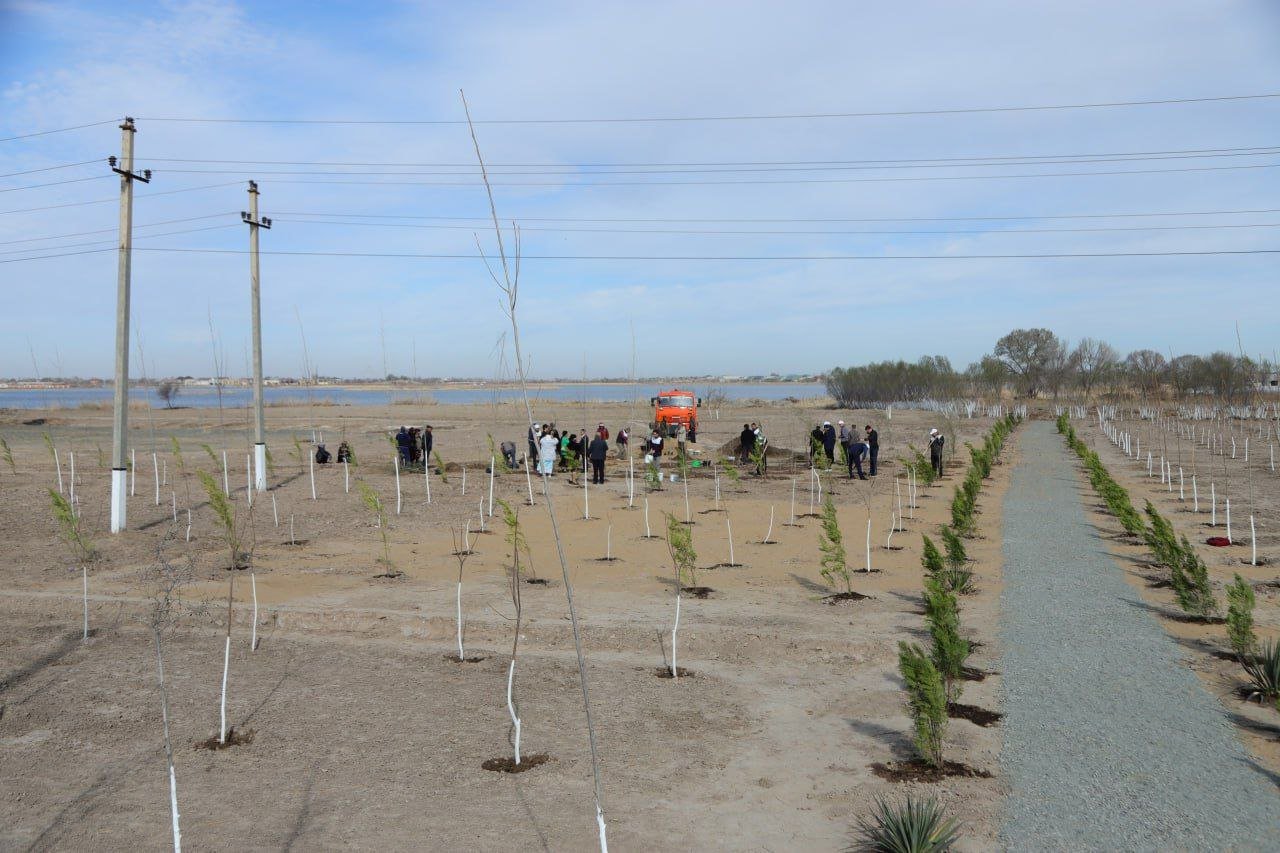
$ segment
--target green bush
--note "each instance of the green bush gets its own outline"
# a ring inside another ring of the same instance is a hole
[[[1179,605],[1186,613],[1201,618],[1211,617],[1217,610],[1218,606],[1208,578],[1207,567],[1184,535],[1179,550],[1179,558],[1171,568],[1172,583]]]
[[[942,527],[941,532],[946,554],[946,560],[949,566],[956,568],[965,566],[968,560],[966,551],[961,537],[948,527]]]
[[[821,575],[829,584],[836,585],[838,580],[842,582],[846,592],[852,592],[851,583],[851,575],[847,565],[847,557],[833,499],[828,493],[822,504],[819,537],[819,546],[822,554],[821,565]]]
[[[1255,697],[1271,701],[1280,700],[1280,641],[1268,641],[1262,642],[1256,653],[1243,659],[1242,663],[1245,670],[1251,679]]]
[[[927,575],[935,575],[942,571],[944,567],[942,554],[932,540],[926,535],[922,534],[922,539],[923,545],[921,562],[924,570]]]
[[[1253,612],[1256,600],[1252,586],[1239,575],[1235,574],[1233,583],[1227,587],[1226,592],[1228,600],[1227,629],[1230,643],[1238,658],[1242,659],[1251,654],[1257,641],[1253,628]]]
[[[918,645],[899,642],[899,668],[905,682],[908,695],[908,709],[914,725],[913,743],[921,759],[938,768],[943,766],[943,745],[947,724],[946,702],[941,676],[931,659]]]
[[[959,839],[959,825],[955,820],[946,818],[943,807],[933,799],[921,799],[909,794],[901,804],[891,804],[878,797],[872,816],[859,821],[859,834],[863,849],[880,853],[939,853],[950,850]]]

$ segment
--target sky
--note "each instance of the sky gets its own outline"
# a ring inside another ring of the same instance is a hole
[[[216,351],[230,375],[245,375],[249,359],[248,179],[257,180],[272,230],[260,232],[264,364],[267,375],[325,375],[498,376],[512,372],[510,326],[481,256],[497,250],[458,91],[465,90],[504,228],[521,227],[519,328],[532,377],[805,373],[872,361],[944,354],[962,368],[1012,328],[1047,326],[1069,341],[1100,337],[1122,351],[1201,352],[1236,348],[1236,323],[1246,351],[1271,357],[1279,342],[1280,236],[1280,97],[1072,109],[989,111],[994,108],[1280,95],[1280,6],[1272,2],[926,2],[911,5],[806,2],[380,3],[79,2],[0,1],[0,376],[110,376],[114,358],[119,183],[104,159],[120,152],[122,116],[136,117],[136,169],[152,169],[152,183],[136,185],[132,294],[133,376],[210,375]]]

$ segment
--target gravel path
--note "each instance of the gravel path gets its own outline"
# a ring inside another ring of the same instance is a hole
[[[1084,514],[1073,459],[1051,422],[1028,422],[1021,442],[1022,462],[1013,473],[1003,506],[1004,586],[1002,608],[1005,738],[1001,759],[1010,789],[1001,837],[1004,847],[1016,850],[1280,849],[1280,793],[1262,769],[1251,763],[1221,705],[1179,660],[1179,651],[1140,601]]]

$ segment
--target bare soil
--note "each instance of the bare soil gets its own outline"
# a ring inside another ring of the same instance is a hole
[[[919,532],[935,533],[963,467],[958,457],[940,485],[924,490],[896,551],[884,551],[900,454],[938,425],[953,448],[978,440],[990,424],[905,411],[842,413],[880,429],[882,474],[869,482],[823,477],[857,557],[871,501],[874,573],[854,573],[857,607],[825,608],[816,529],[787,526],[794,477],[797,515],[809,510],[808,471],[779,454],[765,478],[743,473],[740,491],[722,489],[721,505],[733,513],[739,568],[716,573],[716,595],[683,603],[679,635],[680,658],[697,676],[674,682],[653,677],[666,659],[674,605],[666,543],[644,538],[644,499],[655,531],[666,512],[684,518],[683,488],[648,492],[638,471],[632,509],[625,461],[609,459],[608,483],[589,492],[591,515],[612,521],[615,562],[603,564],[606,525],[583,519],[583,488],[557,476],[550,484],[568,565],[562,575],[540,483],[530,508],[524,471],[496,476],[495,495],[519,510],[541,585],[523,586],[523,626],[515,678],[524,749],[556,758],[527,773],[486,772],[482,764],[511,750],[506,690],[512,627],[508,546],[497,514],[464,566],[463,615],[469,665],[459,666],[455,655],[457,563],[450,538],[487,506],[487,434],[526,445],[515,406],[273,407],[268,412],[280,529],[265,498],[246,507],[244,461],[250,434],[247,410],[178,410],[131,414],[131,442],[138,450],[137,488],[124,535],[105,535],[108,477],[96,450],[109,448],[110,411],[0,412],[0,431],[13,449],[18,472],[0,471],[0,780],[0,849],[163,849],[169,844],[169,809],[150,616],[158,555],[191,572],[164,647],[184,840],[194,849],[330,848],[435,849],[592,849],[597,840],[591,767],[564,582],[571,582],[581,627],[611,843],[618,849],[843,849],[858,818],[898,787],[871,766],[911,760],[910,725],[896,663],[899,640],[923,642]],[[236,583],[228,719],[254,739],[225,751],[189,748],[217,733],[227,561],[193,471],[212,464],[199,444],[229,451],[233,497],[256,573],[259,649],[249,648],[254,609],[249,583]],[[963,630],[983,645],[972,664],[988,668],[998,658],[999,506],[1008,467],[998,466],[980,497],[983,539],[968,543],[982,589],[962,601]],[[103,556],[89,570],[91,640],[80,643],[80,571],[57,538],[46,491],[57,481],[41,432],[76,459],[76,495]],[[995,844],[1003,782],[969,772],[918,781],[964,824],[964,850],[985,850]],[[804,447],[806,431],[835,413],[811,406],[729,406],[699,431],[701,459],[736,435],[745,419],[759,421],[776,447]],[[378,582],[381,536],[355,488],[345,493],[341,466],[317,466],[314,501],[306,459],[291,456],[295,434],[305,449],[314,428],[332,451],[344,436],[361,462],[350,474],[376,488],[389,512],[390,559],[404,578]],[[402,473],[399,515],[388,433],[407,422],[431,423],[450,479],[432,474],[427,504],[424,474]],[[998,768],[1000,731],[958,719],[949,728],[946,757],[966,767]],[[538,419],[644,427],[641,406],[536,406]],[[728,554],[724,524],[694,526],[694,546],[702,556]],[[714,504],[712,474],[702,467],[688,483],[695,512]],[[965,699],[995,707],[999,676],[969,686]],[[157,506],[149,459],[153,446],[169,472]],[[170,451],[170,435],[182,442],[186,473]],[[775,544],[761,545],[772,507]],[[184,542],[185,509],[193,513],[192,542]],[[175,497],[182,527],[168,537]],[[299,544],[287,545],[291,515]]]

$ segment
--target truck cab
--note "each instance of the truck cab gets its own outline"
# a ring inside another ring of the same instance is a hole
[[[651,398],[651,403],[654,407],[653,419],[650,424],[651,428],[658,430],[660,435],[671,437],[675,436],[681,424],[686,428],[690,441],[696,441],[697,424],[697,409],[701,404],[701,400],[691,391],[672,389]]]

